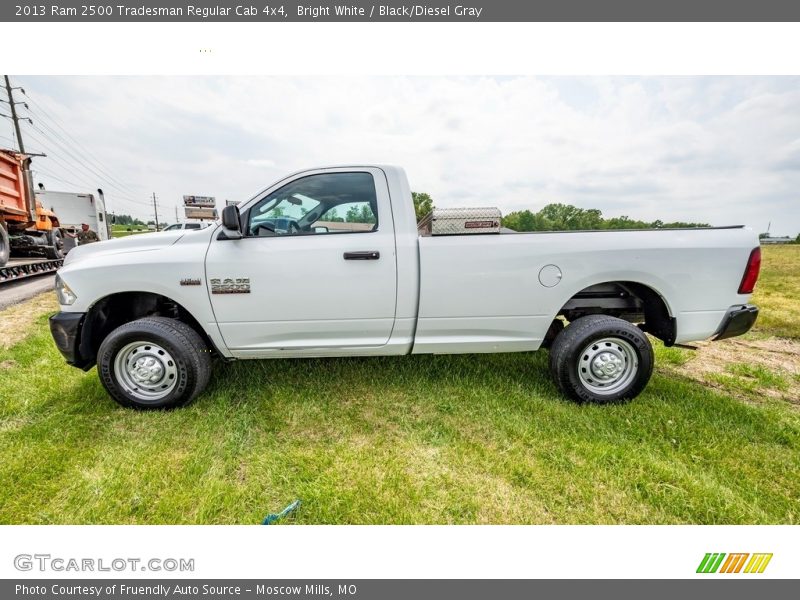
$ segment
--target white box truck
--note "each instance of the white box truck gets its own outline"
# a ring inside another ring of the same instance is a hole
[[[96,232],[100,241],[111,239],[111,223],[107,214],[102,190],[97,190],[97,194],[39,190],[35,192],[36,200],[41,202],[42,206],[58,215],[61,228],[74,234],[80,231],[82,222],[88,224],[91,229]],[[64,236],[64,245],[67,252],[74,244],[74,239]]]

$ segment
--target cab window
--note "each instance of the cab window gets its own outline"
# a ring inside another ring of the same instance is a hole
[[[370,173],[355,172],[351,173],[327,173],[312,175],[295,180],[262,198],[249,212],[246,235],[253,237],[265,237],[366,232],[376,231],[378,224],[377,196],[373,177]]]

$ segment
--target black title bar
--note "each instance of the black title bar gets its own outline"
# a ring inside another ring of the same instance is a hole
[[[539,599],[612,597],[618,600],[671,600],[678,598],[689,600],[722,597],[728,600],[777,600],[797,596],[798,581],[789,580],[715,579],[706,578],[689,580],[426,580],[413,579],[399,580],[262,580],[245,579],[207,580],[178,579],[148,580],[122,579],[0,580],[0,593],[5,599],[56,600],[165,600],[207,598],[211,600],[260,600],[274,598],[285,600],[440,600],[445,597],[460,600],[498,600],[526,598]]]
[[[784,0],[661,0],[472,0],[456,3],[433,0],[419,4],[396,2],[379,3],[357,0],[342,2],[289,2],[260,0],[256,2],[154,0],[109,0],[105,3],[70,0],[14,2],[0,2],[0,22],[221,22],[443,22],[743,22],[800,21],[800,3]]]

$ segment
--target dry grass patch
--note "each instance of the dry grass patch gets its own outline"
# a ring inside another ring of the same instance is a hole
[[[724,391],[744,400],[752,401],[765,397],[785,401],[800,407],[800,341],[772,337],[760,339],[749,336],[722,341],[697,343],[698,350],[688,354],[689,358],[683,365],[670,367],[679,373],[699,382]]]
[[[33,329],[35,321],[44,313],[58,311],[58,306],[54,294],[49,291],[36,296],[25,302],[12,306],[0,311],[0,348],[8,349],[29,335]]]

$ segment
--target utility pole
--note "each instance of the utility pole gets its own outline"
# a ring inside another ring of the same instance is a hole
[[[12,120],[14,124],[20,152],[21,154],[25,153],[19,122],[16,110],[16,104],[13,97],[12,89],[8,75],[5,75],[5,83]]]
[[[159,225],[157,209],[156,195],[153,192],[153,200],[155,219],[156,231],[159,231]]]
[[[178,213],[178,208],[179,207],[175,206],[175,222],[177,223],[179,222]]]

